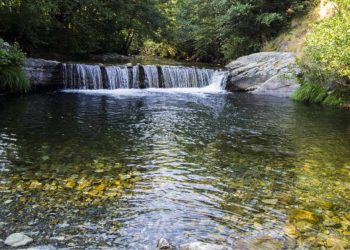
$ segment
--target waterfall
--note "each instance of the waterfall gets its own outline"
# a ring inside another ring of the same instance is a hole
[[[159,88],[160,86],[160,80],[158,71],[158,67],[156,66],[150,65],[146,65],[148,66],[144,66],[144,69],[147,81],[147,85],[145,85],[149,88]]]
[[[212,76],[215,71],[210,69],[202,69],[187,67],[166,66],[162,66],[161,68],[164,80],[164,84],[165,88],[184,88],[203,87],[208,86],[210,82]]]
[[[131,66],[121,65],[109,66],[105,66],[78,64],[63,64],[62,74],[63,74],[64,87],[67,89],[115,89],[138,88],[202,88],[214,84],[218,88],[224,88],[227,79],[227,75],[225,71],[220,71],[209,69],[192,67],[172,66],[139,65]]]
[[[105,66],[106,72],[106,78],[107,84],[109,89],[116,89],[125,88],[129,88],[129,77],[128,68],[125,66],[107,66],[106,68]]]
[[[228,76],[228,72],[226,71],[215,71],[211,78],[210,83],[210,85],[206,87],[207,89],[218,90],[224,90],[226,87]]]
[[[102,72],[101,71],[100,66],[95,65],[73,64],[63,64],[63,76],[64,84],[65,88],[78,89],[99,89],[103,88]]]

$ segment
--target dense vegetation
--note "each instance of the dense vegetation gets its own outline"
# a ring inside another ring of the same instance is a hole
[[[267,0],[258,1],[252,0],[145,0],[139,1],[119,0],[0,0],[0,37],[10,42],[18,42],[29,55],[53,53],[61,55],[78,56],[85,56],[94,53],[116,52],[124,55],[141,53],[208,62],[221,61],[259,50],[263,42],[274,36],[287,25],[291,17],[304,11],[311,2],[306,0],[287,0],[283,1]]]
[[[300,61],[300,63],[304,70],[305,74],[303,85],[301,89],[294,95],[294,99],[314,103],[322,103],[328,105],[339,105],[349,101],[350,85],[350,20],[350,0],[334,0],[336,12],[332,18],[328,18],[317,24],[313,28],[312,32],[308,35],[303,56]]]
[[[25,54],[19,48],[18,43],[11,46],[0,39],[0,90],[3,90],[13,92],[27,92],[30,87],[29,82],[24,73],[22,69],[22,66],[25,58]]]

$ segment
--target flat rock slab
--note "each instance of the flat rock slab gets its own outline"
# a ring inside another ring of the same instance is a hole
[[[7,237],[5,241],[5,244],[11,246],[11,247],[15,247],[24,246],[32,242],[33,240],[33,239],[29,237],[22,233],[14,233]]]

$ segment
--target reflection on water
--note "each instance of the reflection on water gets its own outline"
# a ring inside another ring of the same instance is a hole
[[[202,241],[229,245],[241,238],[257,235],[269,235],[283,242],[286,248],[304,247],[318,249],[322,247],[339,249],[349,247],[350,225],[350,114],[342,111],[295,105],[287,100],[245,95],[176,93],[138,91],[135,97],[133,93],[115,94],[97,93],[91,94],[63,93],[48,95],[31,95],[19,98],[0,96],[0,239],[4,239],[10,233],[23,231],[35,239],[33,245],[50,245],[64,247],[77,247],[154,248],[158,239],[164,237],[176,245],[194,241]]]

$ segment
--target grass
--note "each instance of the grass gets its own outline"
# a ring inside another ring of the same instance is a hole
[[[28,92],[30,89],[30,84],[28,79],[21,67],[7,67],[0,69],[0,89],[3,90],[15,93],[15,92],[24,93]]]
[[[296,101],[307,103],[321,103],[326,99],[328,95],[326,90],[320,86],[315,84],[307,83],[305,83],[301,85],[301,87],[292,95],[292,99]]]
[[[339,97],[338,97],[336,93],[328,94],[327,90],[321,86],[317,84],[309,83],[303,83],[299,89],[292,95],[291,99],[295,101],[300,102],[312,104],[321,104],[327,106],[335,106],[339,107],[343,105],[344,103],[343,99]]]

